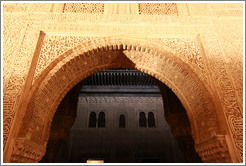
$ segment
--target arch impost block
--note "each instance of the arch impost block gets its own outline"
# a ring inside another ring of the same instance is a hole
[[[209,162],[207,163],[216,162],[221,162],[225,163],[232,162],[232,160],[229,153],[226,140],[225,135],[214,135],[214,136],[206,140],[200,141],[201,142],[196,142],[195,147],[200,156],[203,160],[203,162]]]
[[[11,161],[12,162],[22,162],[26,163],[31,162],[37,162],[41,160],[46,150],[46,147],[41,145],[39,145],[25,138],[18,138],[20,139],[16,139],[15,142],[12,154]]]

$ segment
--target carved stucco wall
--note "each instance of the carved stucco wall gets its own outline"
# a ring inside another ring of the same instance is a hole
[[[3,125],[4,162],[10,162],[11,150],[19,131],[13,130],[13,126],[19,123],[17,118],[25,115],[24,107],[29,103],[25,98],[30,98],[29,91],[37,79],[42,75],[42,71],[45,69],[63,53],[81,44],[93,40],[99,40],[106,37],[133,37],[142,40],[148,40],[154,43],[152,47],[156,45],[171,48],[182,62],[188,65],[201,81],[212,96],[212,100],[217,102],[215,108],[221,127],[220,131],[232,140],[228,145],[230,150],[230,154],[233,162],[242,162],[242,156],[243,105],[243,30],[242,4],[177,4],[175,9],[174,14],[166,14],[155,12],[158,8],[150,8],[145,14],[139,13],[139,9],[137,4],[104,4],[97,8],[102,12],[94,12],[97,14],[89,14],[86,12],[65,12],[64,4],[4,4],[3,27],[3,98]],[[202,145],[196,148],[204,152],[205,157],[211,150],[207,147]],[[126,53],[130,58],[133,54],[137,57],[142,56],[143,52],[130,51]],[[89,44],[85,44],[84,49],[90,50]],[[23,151],[27,151],[28,147],[23,147]],[[182,86],[188,86],[185,81]],[[20,160],[17,154],[16,161]],[[227,138],[222,137],[222,142]],[[161,65],[157,63],[150,65]],[[36,154],[40,155],[38,149]],[[92,5],[91,9],[96,9]],[[41,157],[36,155],[36,159]],[[216,139],[221,140],[218,136]],[[119,15],[116,13],[124,13]],[[30,146],[33,142],[29,142]],[[41,151],[44,149],[40,147]]]

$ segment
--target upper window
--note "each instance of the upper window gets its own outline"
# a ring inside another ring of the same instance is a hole
[[[142,127],[147,127],[147,125],[146,116],[144,112],[140,112],[139,117],[139,126]]]
[[[91,112],[90,114],[89,121],[89,128],[94,128],[98,127],[102,128],[100,127],[105,127],[106,125],[105,113],[104,112],[100,112],[98,116],[98,120],[97,117],[97,116],[95,112]]]
[[[90,114],[89,121],[89,127],[91,128],[95,128],[96,126],[96,121],[97,123],[96,117],[96,113],[95,112],[91,112]]]
[[[99,114],[98,123],[98,127],[105,127],[106,126],[105,113],[104,112],[100,112]]]
[[[155,127],[155,120],[153,112],[149,112],[148,115],[148,127]]]
[[[121,114],[119,120],[119,127],[121,128],[125,128],[126,126],[126,124],[125,115]]]
[[[146,127],[148,126],[150,128],[154,128],[155,126],[155,119],[154,114],[153,112],[149,112],[148,114],[148,118],[146,120],[146,116],[144,112],[140,112],[139,117],[139,126],[142,127]]]

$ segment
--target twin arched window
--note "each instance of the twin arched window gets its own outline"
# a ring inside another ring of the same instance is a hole
[[[104,112],[100,112],[98,117],[98,121],[97,122],[96,114],[95,112],[91,112],[90,114],[89,121],[89,127],[92,128],[97,128],[95,127],[101,128],[106,126],[105,112],[104,114]]]
[[[95,111],[90,113],[89,122],[89,128],[97,128],[95,127],[101,128],[106,127],[106,123],[105,114],[104,112],[100,112],[98,116],[98,121],[96,115]],[[149,128],[151,128],[155,127],[155,119],[154,114],[153,112],[149,112],[148,115],[148,120],[144,112],[140,112],[139,117],[139,126],[142,127],[147,127],[147,124]],[[121,114],[119,118],[119,128],[125,128],[126,126],[126,122],[125,115]]]
[[[144,112],[140,112],[139,117],[139,126],[142,127],[147,127],[147,123],[148,125],[148,127],[152,128],[150,127],[155,127],[155,120],[153,112],[149,112],[148,115],[148,119],[147,121],[146,116]]]

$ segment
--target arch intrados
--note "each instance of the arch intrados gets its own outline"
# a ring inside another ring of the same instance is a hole
[[[148,53],[153,55],[162,56],[165,58],[171,59],[172,63],[178,63],[182,66],[182,70],[188,74],[193,78],[195,78],[196,83],[198,83],[204,92],[209,94],[202,82],[200,82],[198,78],[191,68],[184,62],[175,56],[175,52],[168,48],[161,46],[161,47],[156,44],[153,48],[149,46],[154,44],[147,41],[130,39],[122,39],[116,38],[118,39],[106,39],[102,41],[93,41],[86,43],[80,45],[68,51],[60,56],[49,65],[41,74],[34,83],[31,89],[31,94],[29,100],[28,98],[29,104],[32,99],[36,100],[35,99],[35,92],[39,90],[39,86],[46,78],[49,73],[55,68],[57,64],[63,61],[68,55],[75,54],[78,55],[68,61],[64,65],[68,63],[75,62],[79,56],[89,56],[92,54],[96,54],[102,51],[138,51]],[[156,72],[146,68],[144,69],[137,66],[133,67],[134,66],[128,66],[127,68],[137,69],[154,77],[165,84],[172,89],[186,109],[187,111],[192,109],[188,102],[180,90],[169,80],[164,78]],[[117,68],[120,66],[113,64],[111,65],[102,67],[96,66],[92,69],[88,70],[81,74],[80,78],[70,81],[73,83],[67,85],[66,89],[70,89],[79,82],[89,76],[89,74],[86,76],[84,73],[90,73],[90,75],[96,72],[109,68]],[[56,100],[51,103],[53,103],[49,110],[50,111],[54,110],[58,107],[58,103],[60,103],[62,99],[68,91],[64,91],[56,96]],[[191,122],[192,128],[194,138],[198,138],[198,133],[196,124]],[[193,118],[189,119],[194,122]],[[209,104],[213,104],[213,102]]]

